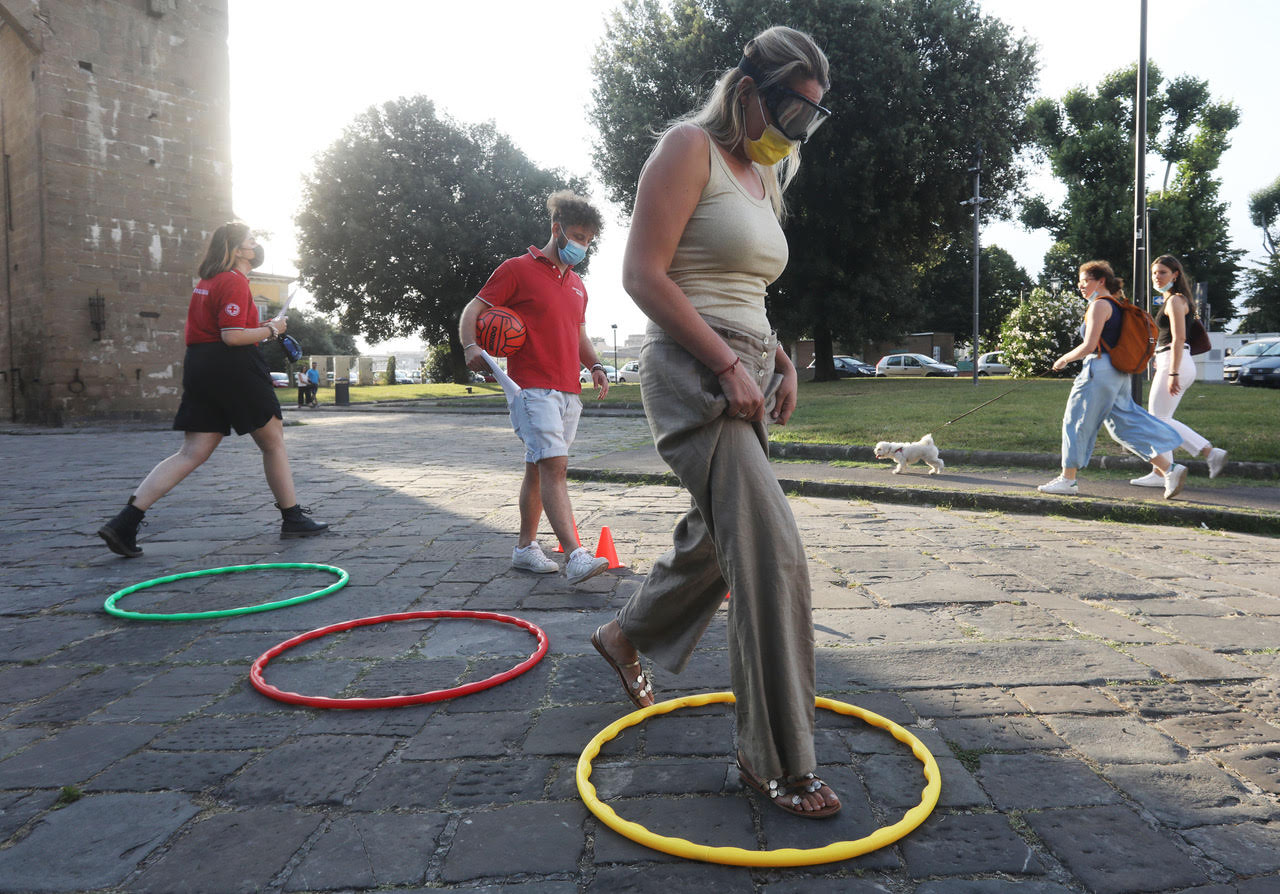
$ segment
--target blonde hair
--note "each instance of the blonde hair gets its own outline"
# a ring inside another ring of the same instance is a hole
[[[198,269],[198,274],[201,279],[210,279],[218,274],[233,269],[235,264],[235,251],[249,235],[250,227],[245,222],[233,221],[219,226],[212,235],[205,255]]]
[[[809,35],[787,26],[773,26],[748,41],[742,55],[763,74],[763,82],[756,84],[757,91],[786,82],[796,76],[814,79],[826,90],[829,86],[829,66],[826,56]],[[730,148],[736,147],[746,136],[746,115],[741,101],[746,74],[735,65],[719,78],[702,107],[672,122],[663,135],[681,124],[691,123],[706,131],[717,143]],[[800,144],[796,142],[790,155],[772,167],[760,166],[766,193],[779,220],[786,219],[786,208],[782,196],[798,171],[800,160]]]

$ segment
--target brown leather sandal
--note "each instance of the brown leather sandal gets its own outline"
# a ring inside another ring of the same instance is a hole
[[[838,799],[835,804],[828,803],[823,807],[816,810],[806,810],[803,806],[802,795],[816,793],[825,787],[835,795],[834,791],[821,779],[811,772],[801,777],[787,776],[766,780],[755,775],[747,766],[740,753],[737,757],[737,765],[741,781],[758,792],[769,797],[773,804],[785,811],[794,815],[807,818],[824,818],[832,816],[839,812],[842,806]]]
[[[652,685],[643,671],[637,674],[634,680],[629,679],[623,668],[640,668],[640,660],[627,664],[619,664],[609,653],[604,646],[601,632],[606,625],[601,625],[591,636],[591,643],[601,655],[617,673],[623,684],[625,693],[637,708],[649,707],[641,702],[642,697],[654,698]]]

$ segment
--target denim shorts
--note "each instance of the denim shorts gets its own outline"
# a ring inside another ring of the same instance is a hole
[[[525,462],[535,463],[543,459],[568,455],[569,447],[575,438],[582,409],[582,404],[579,395],[550,389],[524,388],[515,396],[510,405],[510,416],[514,430],[526,447]]]

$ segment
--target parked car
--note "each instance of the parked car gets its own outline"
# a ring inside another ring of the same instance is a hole
[[[1275,387],[1280,387],[1280,340],[1262,354],[1254,359],[1244,361],[1238,368],[1237,380],[1240,385],[1245,386],[1265,385]]]
[[[837,378],[858,377],[872,377],[876,375],[876,367],[849,355],[833,355],[833,363]],[[808,369],[815,369],[816,359],[808,365]]]
[[[884,356],[877,363],[875,368],[877,376],[956,376],[958,372],[957,366],[942,363],[922,354],[914,353],[897,353]]]
[[[978,362],[978,375],[1008,375],[1011,371],[1003,358],[1002,352],[997,351],[986,353],[980,356]]]
[[[1238,382],[1242,366],[1264,356],[1270,357],[1280,352],[1280,338],[1262,338],[1245,344],[1224,359],[1223,364],[1223,379],[1227,382]]]
[[[395,380],[396,384],[415,384],[411,376],[406,374],[400,374],[398,373]]]
[[[290,379],[289,375],[283,372],[271,372],[270,374],[274,388],[287,388],[291,387]]]
[[[640,364],[638,360],[634,360],[624,364],[621,370],[622,373],[634,373],[638,375]]]
[[[620,373],[612,366],[608,365],[604,365],[604,369],[610,382],[617,383],[625,383],[628,381],[627,376]],[[584,367],[580,371],[580,383],[586,383],[592,381],[591,371]],[[633,381],[636,379],[633,375]]]

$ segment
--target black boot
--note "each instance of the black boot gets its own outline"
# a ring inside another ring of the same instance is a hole
[[[143,523],[144,511],[135,508],[132,496],[129,502],[114,518],[99,529],[97,533],[104,540],[111,551],[121,556],[133,558],[142,555],[143,551],[137,546],[136,539],[139,525]]]
[[[287,539],[310,536],[321,533],[327,530],[329,526],[328,523],[318,522],[306,517],[311,511],[298,505],[288,508],[283,508],[276,503],[282,514],[281,539]]]

